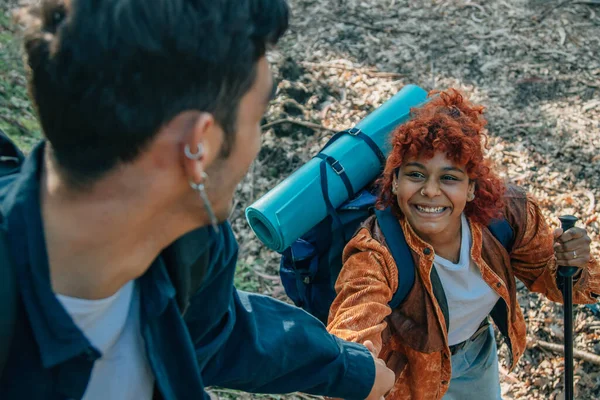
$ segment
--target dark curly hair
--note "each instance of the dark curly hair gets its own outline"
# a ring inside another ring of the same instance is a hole
[[[481,224],[487,224],[493,219],[501,215],[505,185],[492,169],[490,160],[483,155],[488,146],[488,138],[485,132],[486,121],[483,116],[485,107],[470,103],[457,89],[449,89],[445,91],[429,93],[430,101],[423,106],[412,110],[410,120],[397,128],[392,135],[391,151],[382,176],[376,184],[381,189],[377,207],[382,208],[390,206],[398,215],[402,215],[392,190],[393,179],[399,169],[406,161],[421,156],[432,158],[436,152],[442,152],[457,164],[464,165],[470,180],[475,182],[475,199],[466,205],[465,214]]]
[[[44,132],[58,165],[72,183],[83,185],[89,184],[119,164],[133,160],[154,137],[160,127],[183,111],[196,110],[211,113],[226,133],[223,156],[226,156],[233,143],[239,102],[254,83],[257,63],[269,45],[275,44],[288,27],[289,9],[285,0],[177,0],[159,1],[137,0],[41,0],[40,4],[17,13],[17,18],[26,28],[24,41],[29,72],[29,86]]]

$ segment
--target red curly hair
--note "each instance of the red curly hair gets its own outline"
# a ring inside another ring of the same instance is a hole
[[[377,204],[379,208],[391,207],[398,215],[402,215],[395,196],[392,192],[393,178],[403,163],[421,156],[432,158],[436,152],[442,152],[457,164],[465,167],[469,179],[475,182],[475,199],[467,203],[464,213],[476,222],[486,225],[493,219],[500,216],[503,205],[504,183],[492,169],[490,160],[484,157],[484,152],[488,147],[488,138],[484,129],[487,123],[483,115],[485,107],[471,103],[457,90],[452,88],[445,91],[429,93],[431,100],[423,106],[411,110],[411,117],[409,121],[396,128],[392,135],[391,148],[382,177],[378,179],[377,185],[380,189],[380,195]]]

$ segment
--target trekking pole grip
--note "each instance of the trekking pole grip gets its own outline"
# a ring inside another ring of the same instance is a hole
[[[564,233],[569,229],[573,228],[578,220],[578,218],[572,215],[564,215],[559,217],[561,223],[561,227]],[[560,266],[558,271],[560,276],[567,277],[571,277],[578,272],[578,267],[564,266]]]

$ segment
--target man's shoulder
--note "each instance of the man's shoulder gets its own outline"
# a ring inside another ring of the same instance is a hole
[[[224,288],[233,285],[233,279],[238,251],[238,245],[229,222],[225,222],[219,225],[218,233],[210,227],[202,227],[188,233],[174,242],[161,253],[171,280],[177,292],[177,300],[182,309],[186,309],[191,296],[202,291],[208,297],[215,296],[215,291],[228,292]]]

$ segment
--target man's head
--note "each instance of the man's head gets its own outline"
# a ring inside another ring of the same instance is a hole
[[[267,46],[276,43],[288,26],[288,7],[284,0],[43,0],[40,7],[30,13],[25,44],[30,70],[30,90],[54,160],[61,175],[73,188],[85,188],[122,167],[137,161],[142,154],[155,151],[157,162],[176,161],[189,181],[199,181],[204,170],[208,173],[213,186],[235,187],[258,152],[259,142],[259,123],[272,89],[272,79],[264,56]],[[200,160],[183,160],[183,147],[187,144],[194,151],[200,143],[206,151]],[[171,145],[177,148],[177,158],[169,159]],[[163,157],[158,157],[157,141],[162,147]]]

